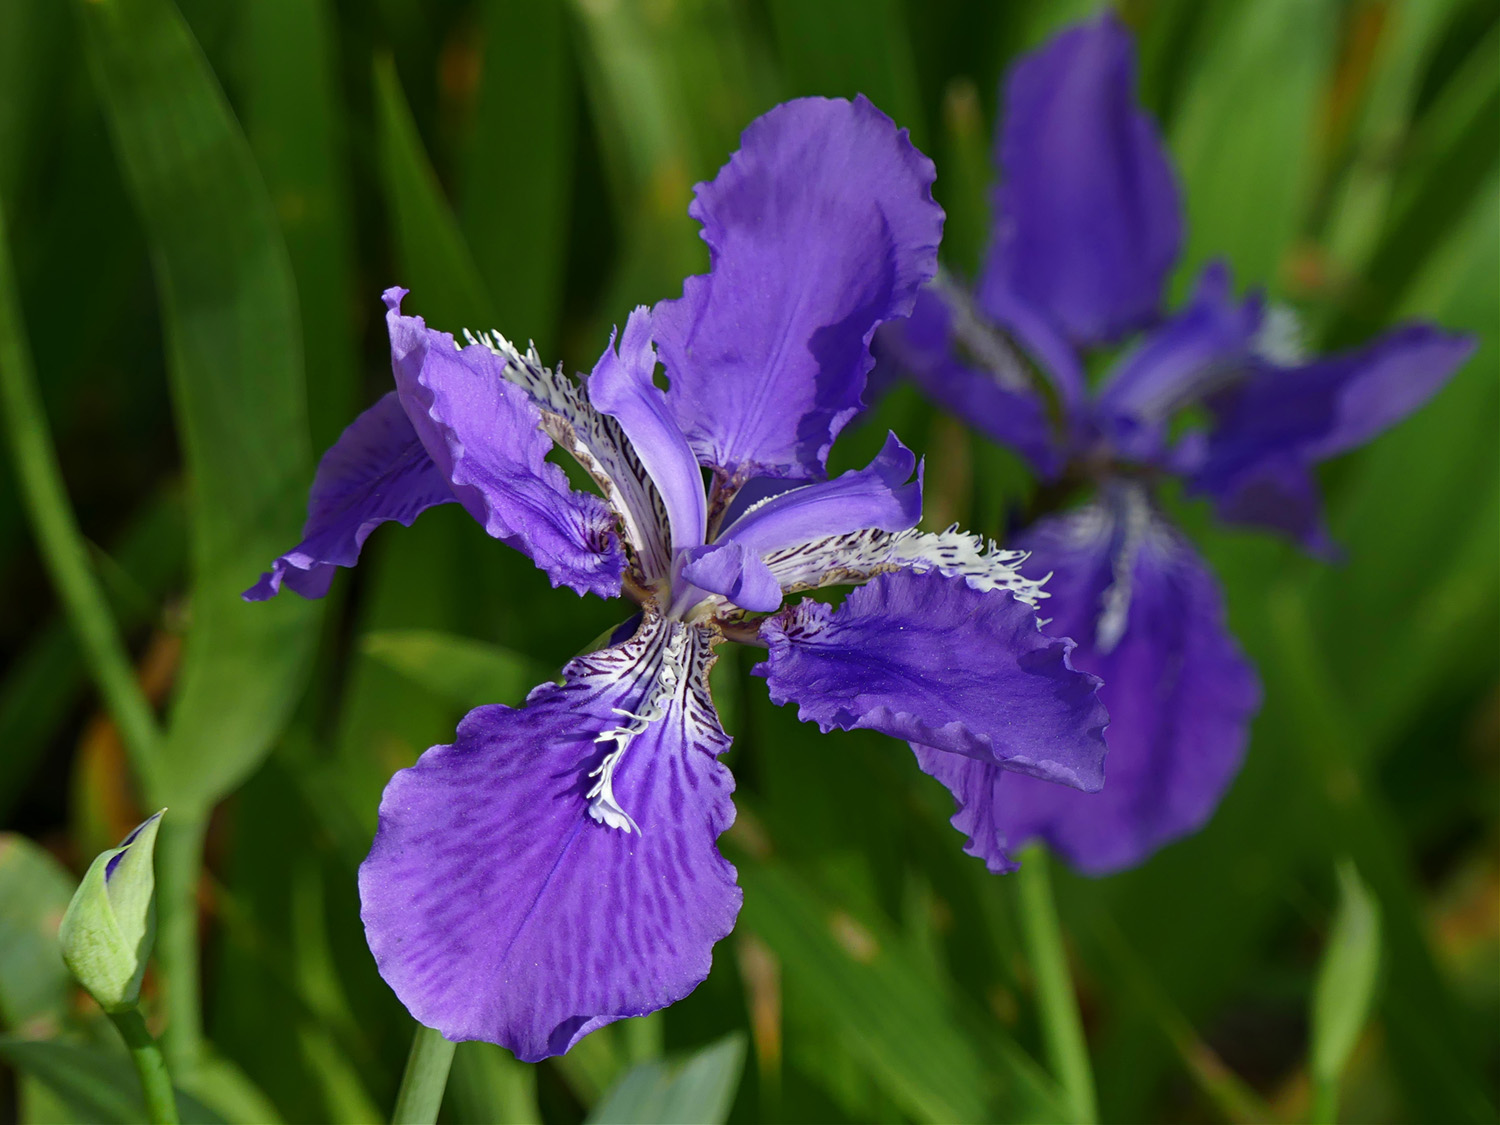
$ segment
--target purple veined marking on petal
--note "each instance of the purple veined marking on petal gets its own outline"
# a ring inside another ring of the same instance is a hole
[[[587,394],[597,409],[617,419],[625,435],[655,485],[668,513],[667,539],[673,553],[703,545],[707,520],[707,505],[701,469],[662,392],[653,381],[657,361],[651,340],[651,312],[644,306],[632,310],[622,335],[612,334],[611,341],[587,381]]]
[[[648,609],[639,631],[625,643],[575,658],[563,671],[563,683],[540,685],[521,708],[483,707],[465,717],[453,746],[435,747],[393,778],[382,802],[379,831],[360,873],[362,919],[381,974],[416,1018],[454,1041],[480,1039],[499,1043],[527,1062],[562,1053],[590,1031],[620,1018],[646,1014],[682,998],[709,974],[712,945],[731,930],[741,901],[733,867],[719,853],[715,841],[734,819],[732,778],[719,759],[729,745],[707,693],[715,631],[672,621]],[[614,829],[591,815],[586,794],[600,780],[595,768],[609,752],[594,733],[621,725],[615,708],[644,715],[658,684],[664,650],[674,636],[682,643],[685,672],[662,717],[638,732],[611,774],[612,795],[640,829]]]
[[[688,671],[685,659],[687,633],[676,629],[669,637],[663,650],[655,684],[638,712],[619,707],[611,708],[614,713],[627,721],[596,736],[595,742],[614,742],[615,746],[588,776],[598,779],[585,795],[588,805],[588,815],[597,822],[612,828],[640,834],[639,824],[619,805],[613,790],[614,772],[634,739],[652,725],[666,717],[668,705],[676,696]]]
[[[546,367],[533,346],[523,353],[499,332],[465,333],[470,342],[486,347],[502,359],[506,378],[527,392],[542,412],[542,427],[553,441],[576,458],[600,487],[608,504],[623,524],[627,541],[634,547],[643,573],[649,582],[669,575],[671,562],[669,519],[664,500],[618,420],[598,410],[588,398],[583,386],[560,367]]]
[[[881,575],[853,592],[837,610],[809,600],[765,621],[760,630],[769,655],[753,672],[765,677],[774,704],[796,703],[801,720],[815,722],[823,729],[868,729],[1093,792],[1103,784],[1105,710],[1097,698],[1099,679],[1075,669],[1068,661],[1074,642],[1041,633],[1034,610],[1002,590],[979,591],[959,576],[905,570]]]

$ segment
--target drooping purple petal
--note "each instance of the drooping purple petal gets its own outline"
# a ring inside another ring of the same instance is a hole
[[[826,730],[865,728],[1080,788],[1097,789],[1103,780],[1105,713],[1097,698],[1098,681],[1069,664],[1072,642],[1046,636],[1037,629],[1035,611],[1006,592],[976,590],[960,577],[900,571],[881,575],[852,593],[838,609],[808,600],[765,622],[760,635],[769,645],[768,659],[753,670],[766,678],[773,703],[796,702],[800,718]]]
[[[1136,865],[1169,842],[1196,831],[1209,819],[1239,768],[1260,693],[1256,676],[1227,630],[1218,582],[1188,543],[1148,507],[1143,495],[1127,488],[1072,513],[1045,519],[1020,538],[1037,570],[1051,570],[1048,633],[1076,637],[1075,664],[1104,680],[1099,696],[1109,711],[1107,779],[1101,792],[1083,795],[1027,778],[970,772],[942,777],[974,820],[968,830],[979,855],[1039,837],[1081,871],[1099,875]]]
[[[910,317],[886,324],[876,339],[880,354],[959,420],[1023,455],[1041,476],[1050,478],[1060,470],[1062,460],[1042,398],[1020,380],[1004,377],[1012,365],[999,355],[994,363],[984,364],[980,355],[972,355],[972,363],[961,358],[952,325],[953,313],[939,292],[928,286],[922,290]]]
[[[617,419],[664,501],[670,524],[669,542],[673,551],[698,546],[705,540],[706,502],[701,469],[686,439],[670,411],[664,394],[653,382],[656,360],[651,339],[651,312],[641,306],[631,312],[617,354],[613,337],[586,384],[589,398],[599,410]]]
[[[1099,423],[1118,454],[1142,461],[1154,461],[1163,455],[1168,421],[1173,412],[1243,375],[1250,361],[1250,350],[1261,325],[1263,309],[1258,295],[1241,302],[1235,301],[1228,267],[1216,261],[1204,268],[1191,302],[1156,329],[1117,366],[1098,394],[1096,410]]]
[[[870,365],[870,339],[878,324],[909,312],[918,287],[934,275],[943,214],[931,197],[934,166],[882,112],[860,96],[853,102],[807,97],[776,106],[745,129],[740,148],[711,183],[699,184],[690,210],[711,250],[710,273],[686,279],[682,298],[663,302],[655,310],[655,337],[670,380],[669,401],[700,460],[741,481],[757,474],[807,479],[821,476],[832,439],[858,410]]]
[[[1360,349],[1294,367],[1262,365],[1241,382],[1208,400],[1215,417],[1203,445],[1202,462],[1190,482],[1194,489],[1214,497],[1225,517],[1291,531],[1311,546],[1317,519],[1313,484],[1308,472],[1314,463],[1354,448],[1405,417],[1429,399],[1471,354],[1475,343],[1470,337],[1446,333],[1428,325],[1414,324],[1397,328]]]
[[[1078,345],[1111,342],[1151,321],[1159,307],[1163,284],[1179,253],[1183,232],[1179,194],[1165,148],[1154,124],[1135,101],[1135,58],[1129,31],[1109,12],[1063,32],[1016,63],[1006,85],[996,156],[1001,178],[995,195],[996,231],[978,297],[996,318],[1008,323],[1006,301],[1020,296]]]
[[[417,436],[395,392],[390,392],[354,420],[321,459],[313,482],[302,542],[279,559],[243,597],[250,601],[264,601],[275,595],[284,585],[306,598],[321,598],[328,592],[336,566],[354,567],[366,539],[379,524],[394,520],[407,527],[427,508],[457,500],[445,474],[432,461]]]
[[[1053,784],[1015,775],[996,764],[913,743],[912,747],[920,768],[946,786],[954,796],[957,809],[950,822],[966,837],[964,852],[984,861],[992,874],[1009,874],[1020,866],[1008,853],[1015,843],[1007,839],[999,811],[1002,807],[1001,787],[1012,781],[1024,781],[1041,789],[1059,788]]]
[[[521,708],[483,707],[468,714],[453,745],[431,748],[412,769],[398,771],[385,791],[376,839],[359,875],[363,922],[380,972],[416,1019],[454,1041],[481,1039],[501,1044],[527,1062],[564,1052],[589,1031],[620,1018],[648,1013],[683,997],[708,975],[712,945],[731,930],[741,902],[734,869],[717,851],[716,838],[733,822],[732,778],[717,757],[729,746],[708,696],[706,674],[712,659],[707,632],[652,615],[628,643],[577,658],[564,669],[565,686],[542,684]]]
[[[625,559],[615,531],[615,516],[597,495],[572,491],[561,468],[545,460],[553,441],[541,428],[541,414],[529,396],[506,378],[504,361],[481,344],[459,349],[451,335],[429,330],[421,318],[401,315],[400,304],[405,291],[398,288],[386,291],[393,369],[401,401],[424,448],[452,484],[453,492],[488,533],[529,556],[554,584],[613,598],[619,594]]]

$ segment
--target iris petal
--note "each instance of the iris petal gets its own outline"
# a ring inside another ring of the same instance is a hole
[[[1475,349],[1472,337],[1447,333],[1420,323],[1395,328],[1362,348],[1295,367],[1263,365],[1236,386],[1208,400],[1215,417],[1203,446],[1203,456],[1190,481],[1194,489],[1214,497],[1225,518],[1268,525],[1292,533],[1316,550],[1321,529],[1310,472],[1312,464],[1360,445],[1413,412],[1440,389]],[[1278,518],[1282,506],[1294,513],[1293,518]]]
[[[698,185],[690,213],[701,222],[711,253],[711,272],[686,280],[682,298],[663,302],[655,310],[655,337],[670,380],[669,401],[700,460],[739,482],[757,475],[807,479],[821,476],[833,438],[861,407],[873,331],[884,321],[909,312],[919,286],[934,275],[943,215],[931,197],[934,166],[885,115],[860,96],[853,102],[808,97],[782,104],[753,122],[743,133],[741,147],[712,182]]]
[[[564,669],[565,685],[544,684],[520,708],[482,707],[464,718],[454,745],[435,747],[393,778],[382,801],[379,830],[358,878],[367,937],[382,975],[417,1020],[454,1040],[480,1039],[500,1043],[528,1062],[561,1053],[599,1025],[659,1009],[689,993],[709,973],[712,945],[732,929],[741,902],[734,869],[717,851],[716,839],[734,819],[732,778],[717,758],[729,745],[708,697],[706,677],[712,658],[709,633],[649,614],[638,634],[626,643],[577,658]],[[614,809],[630,821],[610,827]]]
[[[982,850],[999,840],[1017,843],[1039,837],[1084,873],[1103,874],[1136,865],[1169,842],[1198,830],[1211,816],[1238,771],[1260,697],[1257,677],[1226,628],[1221,592],[1213,574],[1184,539],[1137,498],[1108,497],[1079,511],[1040,522],[1018,543],[1032,551],[1035,566],[1052,570],[1049,633],[1077,637],[1074,663],[1104,679],[1099,696],[1109,710],[1107,782],[1099,793],[1082,794],[1016,777],[991,776],[992,791],[981,776],[943,777],[963,805],[988,810],[972,831]]]
[[[449,479],[455,495],[490,534],[528,555],[554,584],[613,598],[620,590],[625,558],[614,529],[616,517],[598,496],[572,490],[562,469],[546,460],[553,439],[541,429],[542,416],[527,394],[506,379],[504,362],[489,349],[475,345],[460,350],[451,335],[430,330],[421,319],[399,313],[404,290],[393,289],[386,292],[394,374],[403,406],[428,454]]]
[[[312,486],[302,542],[280,558],[243,597],[250,601],[264,601],[279,592],[283,584],[304,597],[319,598],[327,593],[336,567],[356,565],[364,542],[378,524],[393,520],[407,527],[427,508],[457,500],[445,474],[432,462],[394,392],[389,393],[354,420],[321,460]]]
[[[768,659],[753,670],[766,678],[773,703],[797,703],[801,719],[818,723],[821,729],[868,729],[1080,788],[1097,789],[1103,781],[1105,711],[1097,699],[1098,680],[1073,668],[1068,658],[1073,642],[1045,636],[1037,627],[1034,610],[1003,591],[978,591],[961,578],[902,571],[881,575],[852,593],[837,610],[809,600],[762,625],[761,636],[769,645]]]
[[[669,516],[670,530],[668,540],[673,551],[702,545],[706,526],[706,502],[701,471],[693,452],[669,410],[663,393],[652,381],[657,360],[651,344],[651,313],[642,306],[631,313],[617,353],[613,338],[587,382],[589,399],[599,410],[617,419],[661,496]]]
[[[1017,311],[1009,306],[1020,299],[1076,345],[1112,342],[1156,316],[1163,284],[1178,256],[1183,232],[1180,198],[1165,147],[1152,121],[1136,104],[1134,50],[1128,30],[1109,12],[1089,23],[1069,29],[1019,61],[1010,73],[996,154],[1002,177],[996,191],[996,231],[978,300],[999,320],[1020,328]]]

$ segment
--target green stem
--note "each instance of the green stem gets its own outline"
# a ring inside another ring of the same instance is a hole
[[[1337,1077],[1320,1076],[1315,1074],[1312,1081],[1312,1096],[1310,1120],[1315,1125],[1336,1125],[1338,1118],[1339,1082]]]
[[[436,1120],[443,1098],[456,1046],[434,1029],[418,1025],[392,1117],[392,1125],[432,1125]]]
[[[1065,1101],[1072,1121],[1089,1125],[1098,1119],[1091,1065],[1076,997],[1067,965],[1061,930],[1051,889],[1047,853],[1038,846],[1025,854],[1017,877],[1024,937],[1035,983],[1049,1065],[1062,1087]]]
[[[154,714],[139,685],[131,661],[90,560],[88,549],[69,501],[36,380],[19,307],[9,255],[4,216],[0,212],[0,402],[22,498],[47,569],[103,699],[120,732],[136,773],[150,791],[155,778],[161,736]]]
[[[202,1030],[200,1008],[198,910],[198,890],[207,822],[206,810],[184,806],[180,801],[162,821],[156,845],[158,923],[155,954],[163,981],[162,1002],[166,1015],[164,1042],[167,1056],[179,1081],[189,1088],[202,1057]]]
[[[160,1046],[147,1029],[143,1017],[136,1007],[124,1011],[110,1013],[110,1017],[121,1034],[140,1078],[149,1121],[154,1125],[176,1125],[179,1120],[173,1087]]]

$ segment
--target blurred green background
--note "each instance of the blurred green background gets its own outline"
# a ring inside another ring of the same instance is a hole
[[[65,980],[52,935],[78,874],[155,805],[171,804],[162,839],[162,972],[147,977],[147,1007],[206,1118],[371,1121],[388,1113],[413,1029],[363,947],[354,882],[384,782],[480,702],[511,702],[624,614],[623,604],[573,598],[482,534],[455,505],[378,534],[326,603],[243,607],[236,596],[296,536],[315,454],[389,384],[379,291],[399,281],[435,327],[497,329],[585,371],[632,305],[671,296],[708,258],[686,209],[693,182],[713,176],[752,117],[791,95],[867,93],[937,161],[948,267],[969,274],[985,241],[989,142],[1003,67],[1097,0],[426,0],[0,0],[0,195],[18,302],[50,431],[96,575],[161,728],[108,719],[46,574],[10,458],[0,464],[0,1059],[0,1121],[130,1119],[133,1087],[109,1028]],[[1309,1006],[1340,898],[1339,864],[1368,886],[1381,922],[1377,994],[1342,1081],[1346,1121],[1494,1121],[1500,1065],[1500,603],[1497,346],[1500,342],[1500,8],[1490,0],[1128,0],[1118,10],[1139,35],[1141,92],[1177,157],[1192,222],[1181,278],[1216,253],[1301,313],[1315,347],[1347,346],[1406,316],[1479,333],[1480,351],[1425,411],[1324,474],[1331,526],[1349,561],[1329,568],[1266,536],[1213,528],[1201,503],[1175,507],[1226,583],[1231,621],[1267,686],[1246,767],[1211,825],[1132,872],[1096,882],[1052,871],[1105,1120],[1296,1120],[1310,1115]],[[734,744],[739,821],[722,843],[740,870],[746,905],[706,984],[667,1012],[604,1029],[565,1058],[528,1068],[487,1044],[460,1047],[443,1114],[450,1121],[581,1121],[626,1073],[664,1085],[670,1061],[719,1042],[675,1088],[690,1118],[722,1102],[731,1121],[1048,1121],[1058,1114],[1014,879],[990,878],[946,822],[952,803],[897,742],[862,733],[824,736],[768,703],[743,649],[724,652],[713,689]],[[1014,459],[901,390],[839,444],[836,468],[865,460],[888,425],[928,459],[929,519],[996,533],[1030,486]],[[204,1042],[190,1028],[200,967]],[[11,403],[11,434],[43,432]],[[146,744],[160,772],[131,771]]]

